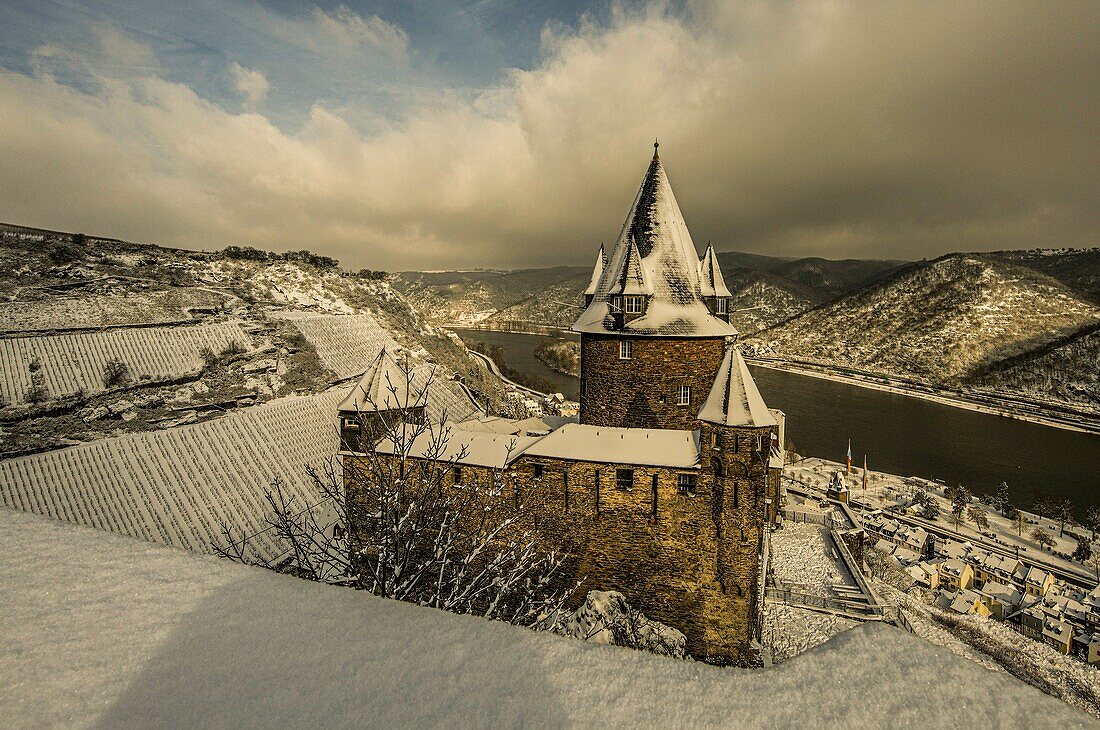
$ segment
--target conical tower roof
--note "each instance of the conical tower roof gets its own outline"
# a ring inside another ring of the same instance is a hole
[[[732,296],[725,283],[713,246],[708,244],[707,249],[699,264],[700,290],[701,295],[705,297],[728,297]]]
[[[766,405],[738,348],[732,346],[727,348],[722,363],[710,392],[699,413],[699,420],[726,426],[755,427],[764,427],[777,425],[777,421]]]
[[[601,277],[606,266],[606,258],[603,244],[601,244],[589,284],[584,293],[587,297],[595,295]]]
[[[677,337],[719,337],[736,335],[736,329],[710,313],[700,293],[699,257],[654,145],[655,152],[617,241],[594,291],[592,301],[573,326],[574,331],[585,333]],[[637,264],[650,291],[638,292],[650,295],[644,315],[618,326],[616,322],[610,300],[612,296],[627,293],[621,290],[622,282],[633,275],[631,270]]]
[[[351,392],[340,404],[338,410],[344,412],[369,412],[400,409],[406,407],[424,404],[417,402],[417,395],[409,393],[409,378],[406,371],[384,347]]]

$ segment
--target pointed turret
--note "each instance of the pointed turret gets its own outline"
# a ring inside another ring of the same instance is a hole
[[[635,241],[631,238],[626,256],[615,280],[610,283],[607,293],[617,295],[651,295],[653,290],[645,269],[642,264],[640,251]]]
[[[589,284],[584,293],[586,307],[590,304],[592,299],[596,293],[599,282],[606,266],[606,258],[603,244],[601,243],[598,255],[590,280]]]
[[[776,426],[777,421],[766,405],[738,348],[732,346],[727,349],[710,392],[699,413],[699,420],[726,426],[751,427],[749,428]]]
[[[700,293],[705,298],[717,297],[722,298],[727,298],[732,296],[725,283],[713,246],[709,242],[706,251],[699,263]]]
[[[656,150],[656,142],[654,155],[615,245],[610,254],[584,312],[572,327],[574,331],[591,334],[625,334],[666,337],[720,337],[736,335],[736,330],[727,323],[713,316],[700,291],[699,257]],[[629,279],[645,282],[647,300],[643,316],[625,320],[616,317],[617,305],[613,298],[626,296],[623,282]]]
[[[342,413],[364,413],[407,408],[423,404],[417,402],[417,395],[409,393],[409,381],[406,370],[384,347],[351,392],[338,407]]]

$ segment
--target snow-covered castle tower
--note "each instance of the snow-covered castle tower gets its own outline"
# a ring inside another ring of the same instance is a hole
[[[716,256],[710,246],[700,260],[654,145],[655,153],[617,241],[605,264],[602,247],[585,298],[586,309],[571,329],[580,334],[581,352],[580,389],[580,419],[583,424],[638,428],[691,429],[697,424],[699,410],[710,389],[726,351],[726,339],[736,336],[736,330],[729,322],[729,292],[725,285]]]
[[[470,418],[450,425],[447,467],[452,485],[491,483],[502,475],[511,483],[510,496],[537,494],[539,509],[534,523],[545,541],[565,554],[564,579],[580,586],[578,601],[590,590],[617,590],[649,617],[683,631],[692,657],[718,663],[752,663],[757,655],[766,560],[767,527],[777,510],[783,419],[781,412],[768,409],[735,343],[736,331],[729,321],[730,294],[711,246],[699,258],[654,146],[654,155],[621,232],[607,258],[601,248],[585,298],[585,309],[573,327],[581,339],[581,408],[578,422],[554,423],[533,419]],[[345,473],[364,451],[386,447],[373,436],[375,420],[393,410],[380,384],[401,379],[384,352],[348,401],[341,406],[345,448]],[[351,483],[347,497],[353,507],[364,500]],[[414,447],[409,458],[440,459]]]

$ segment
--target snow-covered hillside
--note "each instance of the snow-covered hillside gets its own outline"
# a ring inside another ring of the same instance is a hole
[[[996,363],[977,375],[972,381],[978,388],[1019,394],[1025,397],[1047,400],[1089,409],[1100,413],[1100,325],[1088,327],[1085,331],[1055,342],[1028,353]]]
[[[953,254],[929,263],[915,264],[886,279],[849,294],[754,336],[748,343],[756,354],[819,362],[828,365],[862,369],[941,383],[959,382],[985,365],[1032,349],[1100,320],[1100,309],[1079,294],[1047,276],[1025,268],[974,255]]]
[[[638,727],[958,727],[962,724],[998,727],[1088,727],[1091,718],[1003,674],[996,674],[884,624],[860,626],[770,671],[725,669],[579,641],[373,597],[363,592],[322,585],[87,529],[0,509],[0,680],[0,725],[7,727],[272,727],[422,727],[615,726]]]
[[[434,363],[460,375],[490,402],[499,405],[500,381],[466,355],[463,345],[419,315],[379,271],[345,272],[334,261],[303,251],[279,255],[251,249],[230,249],[215,253],[185,251],[105,239],[0,225],[0,345],[0,456],[5,457],[131,433],[157,430],[203,419],[284,395],[322,392],[334,381],[362,373],[383,346],[405,348],[417,364]],[[107,379],[108,362],[123,374]]]

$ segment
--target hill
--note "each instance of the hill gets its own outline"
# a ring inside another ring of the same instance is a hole
[[[506,271],[483,270],[455,272],[400,272],[394,277],[393,284],[418,310],[425,313],[435,322],[461,325],[510,320],[532,321],[554,326],[569,326],[576,317],[576,309],[591,274],[589,267],[557,267],[553,268]]]
[[[401,272],[394,277],[393,284],[414,306],[434,322],[460,326],[476,324],[506,328],[514,321],[568,328],[576,319],[591,273],[591,267],[557,267],[508,271],[483,270],[438,272]],[[743,333],[750,333],[775,324],[897,267],[902,262],[810,259],[789,259],[737,252],[726,252],[717,255],[728,286],[734,297],[733,309],[754,308],[735,317],[735,323]]]
[[[1015,393],[1022,397],[1046,401],[1086,409],[1100,414],[1100,323],[1095,323],[1078,332],[1055,340],[1032,351],[991,364],[974,375],[970,380],[976,388],[1001,393]]]
[[[952,254],[933,261],[913,264],[752,337],[749,343],[754,353],[915,378],[938,384],[961,382],[996,362],[1029,352],[1098,321],[1100,309],[1084,296],[1043,273],[1007,262],[1002,258],[968,254]]]
[[[293,393],[318,393],[365,370],[381,346],[405,348],[418,363],[437,363],[460,376],[491,405],[500,405],[500,381],[467,357],[462,343],[422,318],[379,272],[345,272],[333,260],[304,251],[277,254],[231,247],[216,253],[180,250],[90,236],[0,224],[0,446],[0,458],[131,433],[154,431],[207,419]]]
[[[776,280],[781,281],[805,298],[817,303],[827,301],[847,292],[860,287],[889,272],[896,270],[907,262],[894,260],[852,259],[832,260],[816,257],[790,259],[735,252],[718,253],[719,262],[728,280],[731,273],[742,271],[753,271],[771,275]]]
[[[994,727],[1085,727],[1092,718],[1001,672],[995,673],[893,627],[868,624],[851,630],[796,658],[767,671],[720,668],[539,633],[504,624],[374,597],[364,592],[328,586],[0,509],[1,645],[9,649],[0,668],[0,723],[7,727],[86,726],[123,727],[188,726],[358,727],[365,724],[402,727],[549,727],[611,725],[650,727],[782,727],[807,724],[831,727],[958,727],[960,714],[941,710],[944,697],[965,708],[966,722]]]

